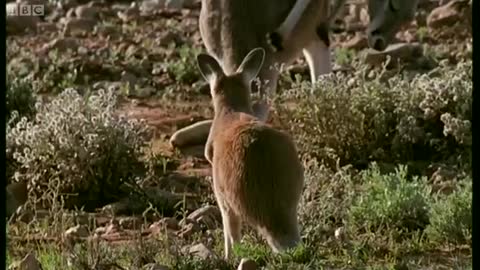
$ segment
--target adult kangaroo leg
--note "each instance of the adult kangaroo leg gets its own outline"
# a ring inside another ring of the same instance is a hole
[[[328,33],[328,28],[325,24],[321,24],[317,29],[317,37],[312,39],[312,41],[303,49],[303,53],[306,59],[310,72],[312,84],[315,83],[320,75],[326,74],[331,72],[331,60],[330,45]]]

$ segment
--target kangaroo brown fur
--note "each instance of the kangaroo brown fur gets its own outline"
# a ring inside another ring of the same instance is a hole
[[[239,68],[232,73],[225,73],[215,58],[207,54],[200,54],[197,58],[198,65],[203,77],[209,82],[215,114],[207,142],[205,156],[212,165],[213,179],[213,190],[221,212],[224,232],[225,259],[231,255],[232,245],[240,241],[242,223],[246,223],[256,229],[265,239],[274,252],[279,252],[297,245],[301,241],[297,216],[297,207],[304,184],[303,167],[297,155],[296,148],[290,136],[273,128],[254,116],[250,94],[251,90],[250,83],[257,75],[263,63],[265,53],[263,49],[257,48],[247,54]]]

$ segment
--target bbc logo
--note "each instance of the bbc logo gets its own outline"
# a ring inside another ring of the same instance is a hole
[[[7,16],[44,16],[44,5],[32,5],[22,4],[18,4],[16,5],[7,5]]]

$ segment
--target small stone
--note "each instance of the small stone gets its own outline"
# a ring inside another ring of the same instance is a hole
[[[64,52],[68,50],[77,51],[79,44],[78,40],[76,38],[68,37],[66,38],[57,38],[50,42],[44,45],[41,50],[45,52],[47,52],[51,50],[57,50],[60,52]]]
[[[336,229],[334,233],[335,238],[339,241],[343,241],[345,237],[344,227],[340,227]]]
[[[98,15],[98,8],[87,5],[82,5],[75,8],[75,14],[77,18],[78,18],[97,19]]]
[[[71,228],[70,228],[64,232],[64,236],[67,238],[82,238],[90,236],[87,228],[85,225],[78,225]]]
[[[172,43],[176,43],[180,40],[179,36],[175,33],[171,31],[167,31],[160,33],[158,37],[156,38],[155,43],[160,46],[165,47],[169,46]]]
[[[461,14],[457,8],[457,3],[460,2],[456,0],[448,3],[439,7],[438,7],[431,11],[427,18],[427,27],[434,29],[450,25],[461,19]]]
[[[217,228],[220,223],[221,223],[221,214],[219,208],[216,206],[208,205],[194,211],[188,215],[187,219],[193,220],[200,224],[202,224],[206,225],[208,229],[210,229]]]
[[[368,43],[367,38],[365,35],[357,33],[355,36],[342,44],[342,47],[349,49],[360,50],[365,48],[368,47]]]
[[[132,6],[134,7],[128,7],[127,9],[123,10],[118,10],[117,12],[117,16],[124,22],[128,22],[133,19],[139,16],[140,15],[140,11],[138,7],[136,6]]]
[[[238,266],[237,270],[256,270],[258,268],[256,262],[250,259],[242,258],[239,265]]]
[[[123,229],[130,229],[128,230],[138,229],[141,227],[142,223],[143,222],[141,218],[135,217],[124,217],[119,219],[119,226]]]
[[[66,35],[82,35],[88,33],[93,32],[94,29],[97,23],[97,21],[93,19],[81,18],[70,18],[66,20],[63,34]]]
[[[175,218],[171,217],[165,217],[160,220],[151,224],[149,228],[151,229],[153,233],[157,233],[162,231],[165,228],[173,230],[177,230],[180,228],[178,222]]]
[[[105,233],[107,229],[106,227],[99,227],[95,229],[94,234],[97,235],[101,235],[105,234]]]
[[[214,255],[213,251],[212,251],[203,244],[201,243],[190,247],[189,249],[189,253],[200,258],[205,259],[209,258],[214,257]]]
[[[191,222],[186,224],[185,224],[180,231],[177,232],[176,235],[181,238],[188,238],[194,234],[194,233],[199,232],[201,228],[200,227],[196,222]]]

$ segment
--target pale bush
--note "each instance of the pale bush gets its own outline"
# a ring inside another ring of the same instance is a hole
[[[280,95],[275,103],[276,114],[281,125],[288,129],[297,141],[301,153],[310,155],[333,167],[338,159],[344,164],[366,164],[372,161],[383,161],[393,163],[405,163],[418,160],[439,161],[447,161],[468,158],[470,154],[471,136],[472,61],[459,63],[456,67],[441,67],[427,74],[410,76],[402,73],[385,80],[381,73],[374,71],[367,73],[366,67],[360,67],[352,74],[340,74],[324,77],[313,88],[307,83],[297,83],[289,90]]]
[[[74,89],[67,89],[48,103],[37,103],[36,109],[37,113],[35,119],[31,121],[24,117],[14,126],[7,128],[7,150],[20,165],[15,175],[15,181],[24,180],[28,181],[28,187],[42,202],[47,204],[51,203],[50,199],[64,199],[67,207],[85,206],[87,210],[109,202],[125,194],[124,184],[133,181],[136,174],[143,166],[139,159],[141,155],[141,148],[145,145],[146,125],[142,122],[115,115],[116,95],[113,91],[106,92],[102,90],[88,98],[81,97]]]

